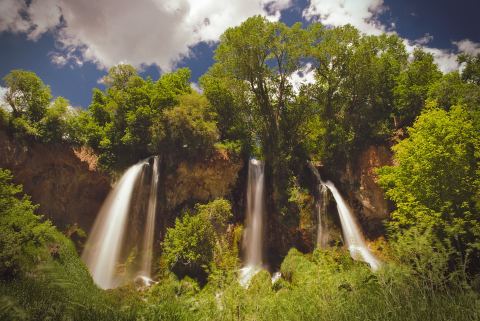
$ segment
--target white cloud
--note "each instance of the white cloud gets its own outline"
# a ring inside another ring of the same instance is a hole
[[[20,14],[26,10],[26,5],[23,1],[13,0],[2,0],[0,3],[0,32],[4,31],[19,32],[26,32],[30,27],[29,22],[24,20]]]
[[[413,40],[413,42],[414,44],[423,46],[428,44],[429,43],[433,40],[433,36],[428,33],[426,33],[423,37]]]
[[[68,60],[65,55],[53,52],[50,55],[50,59],[53,64],[59,67],[61,67],[65,66],[68,62]]]
[[[395,33],[395,23],[390,23],[390,28],[379,20],[379,16],[388,9],[384,4],[383,0],[310,0],[310,5],[304,10],[304,16],[310,20],[317,20],[327,25],[336,26],[341,26],[350,23],[364,33],[369,34],[377,35],[383,32]],[[412,53],[415,47],[420,47],[434,56],[435,61],[443,72],[449,72],[454,70],[458,70],[460,66],[457,62],[458,53],[463,52],[471,54],[475,54],[480,53],[480,44],[466,39],[456,42],[451,43],[456,46],[457,50],[453,50],[434,48],[427,45],[434,39],[432,35],[426,33],[423,37],[414,40],[408,39],[403,39],[408,53]],[[412,16],[416,15],[412,12]]]
[[[444,49],[434,48],[428,46],[422,41],[416,40],[412,40],[404,39],[403,42],[408,53],[411,55],[416,47],[418,47],[431,54],[432,54],[435,62],[439,67],[442,72],[450,72],[456,70],[458,70],[459,66],[457,62],[457,56],[459,55],[451,50]]]
[[[457,46],[458,50],[459,51],[467,54],[474,55],[480,54],[480,43],[475,43],[468,39],[464,39],[457,42],[453,42],[453,44]]]
[[[377,16],[386,10],[382,0],[311,0],[309,7],[306,8],[303,13],[306,18],[310,20],[318,20],[327,25],[336,26],[341,26],[347,24],[351,24],[364,33],[377,35],[387,30],[386,26],[379,22]]]
[[[134,2],[127,0],[101,0],[89,1],[67,0],[0,0],[0,32],[5,31],[27,34],[29,39],[36,40],[47,32],[52,32],[56,40],[57,50],[50,54],[51,61],[58,66],[80,66],[86,61],[93,62],[104,69],[122,62],[131,64],[137,67],[154,64],[167,71],[174,67],[177,62],[191,55],[191,48],[201,42],[215,42],[226,29],[239,24],[252,15],[261,14],[272,20],[279,20],[282,10],[292,6],[292,0],[235,0],[220,2],[212,0],[138,0]],[[327,25],[338,26],[350,23],[366,34],[395,33],[395,23],[384,24],[378,17],[387,10],[383,0],[310,0],[308,7],[303,12],[304,16],[311,21],[318,20]],[[433,37],[428,33],[416,40],[404,39],[408,51],[412,52],[416,45],[433,54],[442,71],[451,71],[459,67],[456,59],[459,52],[474,54],[480,53],[480,45],[467,39],[454,42],[455,50],[438,49],[428,46]]]
[[[29,39],[34,40],[38,40],[41,35],[46,32],[52,30],[59,25],[60,21],[61,13],[57,0],[33,0],[29,6],[27,12],[30,22],[32,29],[28,35]]]
[[[5,95],[8,89],[8,88],[0,86],[0,108],[5,109],[3,110],[11,111],[11,108],[5,100]]]
[[[202,88],[200,87],[198,83],[194,82],[191,82],[190,85],[192,89],[198,93],[202,94],[203,92]]]
[[[295,72],[291,75],[289,80],[293,87],[293,90],[298,93],[300,89],[303,84],[311,84],[315,82],[315,70],[312,65],[311,63],[307,63],[307,64]]]
[[[434,60],[437,64],[442,72],[450,72],[459,69],[459,65],[457,59],[458,54],[446,49],[442,49],[427,47],[423,46],[422,49],[427,52],[433,54]]]
[[[134,2],[127,0],[103,0],[89,1],[67,0],[34,0],[27,6],[24,1],[12,0],[2,0],[0,7],[2,14],[0,22],[0,31],[27,32],[29,38],[35,40],[48,31],[54,31],[59,51],[50,55],[55,64],[62,66],[73,60],[76,65],[89,60],[101,67],[109,67],[124,61],[138,67],[155,64],[164,70],[169,70],[182,58],[190,55],[190,48],[203,41],[208,42],[217,41],[220,35],[228,28],[239,24],[250,16],[258,14],[265,15],[268,19],[279,20],[281,10],[291,6],[290,0],[237,0],[221,2],[213,0],[138,0]]]

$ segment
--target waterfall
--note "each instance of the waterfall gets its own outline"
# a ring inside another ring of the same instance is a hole
[[[318,221],[317,246],[320,247],[325,247],[328,239],[325,222],[326,208],[328,199],[327,190],[330,190],[336,202],[345,241],[350,253],[351,257],[356,260],[360,260],[369,264],[374,271],[380,267],[380,262],[369,250],[362,235],[361,230],[351,210],[332,182],[328,181],[324,182],[315,166],[309,163],[309,166],[319,182],[320,199],[317,203]]]
[[[141,271],[142,276],[149,278],[151,278],[151,271],[153,252],[154,235],[157,204],[158,181],[159,177],[158,178],[159,157],[155,155],[153,163],[151,182],[148,202],[147,217],[145,225],[143,243],[143,247]]]
[[[318,224],[317,231],[317,247],[322,248],[326,248],[328,243],[328,227],[326,223],[327,208],[328,202],[328,188],[323,184],[319,184],[319,198],[316,203]]]
[[[329,236],[328,235],[328,227],[326,223],[327,208],[328,202],[328,189],[322,179],[317,169],[313,164],[309,162],[308,164],[311,170],[314,174],[317,179],[318,183],[318,195],[316,199],[315,205],[317,212],[317,248],[326,248],[327,246]]]
[[[246,250],[245,263],[245,267],[241,269],[240,282],[243,286],[247,286],[251,278],[262,268],[263,260],[263,255],[262,250],[263,244],[262,240],[263,236],[264,204],[264,164],[260,161],[255,159],[251,159],[249,164],[248,175],[247,202],[246,224],[244,238],[244,247]]]
[[[364,240],[360,229],[351,210],[338,191],[332,182],[328,181],[324,184],[331,191],[333,196],[336,201],[345,240],[347,246],[353,259],[363,261],[369,264],[374,271],[380,267],[380,262],[369,250]]]
[[[135,185],[146,163],[144,161],[130,167],[123,175],[114,188],[110,193],[101,208],[87,242],[83,253],[82,258],[88,267],[96,284],[105,289],[112,288],[117,285],[117,281],[115,277],[115,268],[119,258],[132,196]]]

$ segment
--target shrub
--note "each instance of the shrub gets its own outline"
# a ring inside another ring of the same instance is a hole
[[[469,113],[457,105],[449,111],[434,109],[423,113],[409,130],[409,137],[397,144],[394,148],[396,165],[384,167],[379,170],[380,183],[386,191],[386,195],[395,203],[396,209],[392,214],[392,220],[388,223],[390,235],[394,236],[414,227],[420,232],[429,231],[445,245],[451,244],[464,261],[468,256],[472,260],[470,266],[472,272],[477,271],[480,245],[480,209],[478,199],[480,188],[480,178],[478,170],[480,166],[480,137]]]

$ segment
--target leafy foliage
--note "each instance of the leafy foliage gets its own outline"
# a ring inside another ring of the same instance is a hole
[[[317,250],[311,254],[305,255],[292,248],[281,266],[282,277],[273,286],[268,271],[261,271],[252,280],[248,289],[242,288],[234,278],[218,287],[205,286],[200,290],[189,278],[180,281],[170,278],[152,287],[146,295],[147,308],[139,313],[147,320],[167,319],[172,320],[350,320],[354,319],[369,320],[475,320],[478,316],[479,301],[477,295],[469,289],[462,287],[463,283],[455,280],[452,286],[447,288],[440,286],[445,283],[427,270],[438,271],[444,269],[446,262],[440,259],[434,261],[429,265],[413,269],[408,265],[397,263],[389,264],[376,274],[372,273],[366,265],[353,261],[347,252],[336,249],[325,251]],[[428,247],[415,247],[409,246],[410,253],[432,255],[427,253]],[[434,283],[433,289],[424,285]]]
[[[425,52],[416,47],[413,54],[413,62],[398,76],[397,83],[394,89],[395,99],[395,114],[398,122],[397,127],[406,126],[410,126],[423,109],[428,92],[430,86],[441,78],[441,73],[433,60],[433,55]]]
[[[103,92],[94,88],[92,100],[87,112],[80,121],[84,129],[84,140],[99,153],[101,163],[107,168],[122,168],[159,151],[152,144],[154,131],[152,125],[160,120],[162,113],[178,103],[178,97],[182,94],[187,94],[191,92],[189,84],[190,72],[186,69],[181,69],[171,74],[164,74],[156,83],[150,79],[145,80],[141,78],[133,67],[128,65],[119,65],[111,68],[104,80],[108,88]]]
[[[465,64],[462,74],[462,78],[464,81],[478,85],[480,85],[480,53],[475,56],[465,54],[459,55],[459,62]]]
[[[214,120],[215,114],[209,110],[209,104],[205,97],[195,93],[190,94],[178,97],[180,103],[176,106],[164,111],[156,122],[152,126],[153,137],[152,138],[152,148],[162,155],[167,155],[172,159],[198,159],[202,157],[207,156],[211,153],[218,138],[218,132],[216,124]]]
[[[11,113],[2,111],[5,125],[9,129],[21,138],[27,137],[32,137],[46,143],[67,141],[65,142],[78,143],[79,140],[72,126],[73,120],[77,115],[76,111],[69,106],[69,101],[62,97],[58,97],[52,102],[52,96],[49,89],[35,73],[22,70],[13,70],[3,78],[5,84],[8,88],[3,98],[8,103],[4,108],[11,111]]]
[[[204,205],[197,204],[195,208],[195,214],[185,213],[182,218],[176,218],[175,227],[167,229],[163,246],[163,258],[170,269],[180,276],[188,275],[194,277],[199,277],[201,281],[205,281],[207,275],[214,266],[215,261],[219,266],[235,245],[225,239],[228,221],[232,216],[230,203],[224,199],[219,199]],[[229,266],[230,269],[236,266],[236,258],[233,266]]]
[[[316,149],[312,153],[332,166],[338,166],[338,161],[345,161],[353,158],[358,150],[369,143],[381,141],[390,136],[392,129],[392,116],[395,104],[394,97],[394,91],[399,75],[407,63],[407,56],[404,46],[399,38],[393,35],[369,36],[360,34],[358,30],[349,25],[328,29],[315,24],[311,28],[311,36],[315,41],[310,53],[314,60],[315,74],[316,81],[307,92],[319,111],[320,119],[311,119],[319,125],[313,125],[313,131],[317,130],[317,141],[313,142]]]
[[[5,279],[9,279],[26,273],[49,257],[48,245],[55,241],[55,236],[54,229],[49,222],[41,222],[40,217],[34,214],[36,207],[32,204],[27,196],[17,197],[22,191],[21,187],[10,183],[12,178],[10,171],[0,169],[0,274],[0,278]]]
[[[397,208],[392,214],[392,220],[389,224],[393,234],[414,227],[424,230],[432,230],[440,240],[451,243],[457,250],[464,254],[474,251],[477,258],[479,248],[480,218],[480,210],[478,199],[480,188],[479,162],[480,158],[480,141],[477,130],[467,112],[459,105],[448,111],[434,109],[423,113],[409,131],[409,137],[394,146],[396,166],[384,167],[379,171],[381,184],[385,187],[387,196],[395,202]]]
[[[46,86],[36,74],[32,72],[21,70],[14,70],[4,77],[4,82],[8,89],[5,95],[6,100],[11,109],[14,116],[17,117],[22,117],[26,120],[32,123],[40,121],[46,113],[46,110],[52,97],[48,86]]]

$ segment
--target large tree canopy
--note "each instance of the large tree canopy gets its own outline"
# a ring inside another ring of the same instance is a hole
[[[315,45],[309,50],[313,59],[315,70],[315,83],[309,90],[312,102],[317,105],[321,120],[316,127],[323,130],[318,137],[318,141],[313,142],[316,149],[313,153],[331,164],[339,161],[351,159],[359,149],[367,144],[384,140],[391,135],[394,109],[394,89],[397,77],[407,64],[407,55],[403,44],[400,38],[394,35],[368,36],[360,34],[358,30],[349,25],[329,29],[313,26],[311,30]]]

